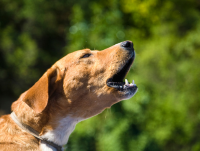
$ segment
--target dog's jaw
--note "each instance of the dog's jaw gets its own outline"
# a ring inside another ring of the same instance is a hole
[[[61,146],[65,145],[68,141],[70,135],[73,131],[74,130],[77,123],[83,120],[82,118],[75,118],[68,116],[64,118],[63,118],[60,120],[58,125],[55,129],[51,130],[47,130],[47,132],[46,133],[42,135],[42,139],[43,138],[47,140],[52,142]],[[40,147],[43,150],[53,151],[54,148],[53,147],[48,145],[43,142],[41,142]]]

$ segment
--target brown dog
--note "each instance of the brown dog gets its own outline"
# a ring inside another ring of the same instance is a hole
[[[100,113],[105,109],[122,100],[130,98],[137,92],[137,86],[133,83],[129,84],[127,80],[123,81],[131,66],[134,60],[135,54],[133,47],[133,43],[129,41],[126,41],[115,45],[102,51],[93,51],[86,49],[74,52],[64,57],[58,61],[28,90],[21,95],[18,100],[12,104],[12,109],[15,115],[5,115],[0,118],[0,150],[7,151],[20,150],[18,151],[36,150],[49,151],[60,150],[58,146],[62,146],[66,144],[71,133],[74,129],[75,125],[82,120],[89,118]],[[34,133],[38,133],[38,137],[34,135],[30,132]]]

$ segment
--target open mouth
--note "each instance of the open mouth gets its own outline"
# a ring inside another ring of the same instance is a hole
[[[107,86],[110,87],[114,88],[120,91],[124,91],[131,88],[137,89],[137,87],[133,79],[132,83],[129,83],[127,79],[125,79],[125,77],[130,69],[131,66],[134,60],[134,56],[132,57],[128,60],[127,61],[123,67],[115,74],[114,73],[113,77],[109,78],[107,81]],[[126,82],[123,82],[124,81]]]

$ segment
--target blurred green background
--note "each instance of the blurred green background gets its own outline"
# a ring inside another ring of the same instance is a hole
[[[17,99],[19,95],[33,85],[50,66],[56,61],[68,53],[85,48],[101,50],[125,40],[130,40],[134,42],[134,47],[136,51],[136,58],[134,64],[127,77],[129,81],[133,79],[139,88],[139,90],[135,96],[129,100],[123,101],[106,110],[101,114],[82,122],[77,125],[75,130],[70,137],[66,151],[200,151],[200,0],[194,0],[102,0],[100,1],[82,0],[0,0],[0,115],[10,113],[10,104]]]

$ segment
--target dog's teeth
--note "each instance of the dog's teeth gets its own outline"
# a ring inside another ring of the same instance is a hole
[[[125,83],[126,85],[129,84],[127,79],[125,79]]]
[[[135,80],[132,80],[132,84],[135,84],[134,81]]]

